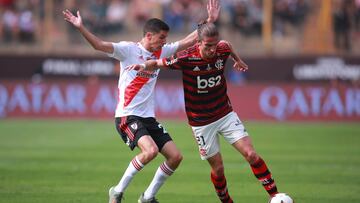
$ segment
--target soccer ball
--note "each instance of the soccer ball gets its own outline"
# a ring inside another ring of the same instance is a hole
[[[295,203],[290,196],[285,193],[279,193],[277,194],[273,197],[270,199],[268,203]]]

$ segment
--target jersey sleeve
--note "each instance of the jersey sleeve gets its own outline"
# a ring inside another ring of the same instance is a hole
[[[129,47],[130,43],[129,42],[121,41],[123,42],[113,43],[112,43],[114,50],[114,52],[110,54],[108,54],[108,56],[114,58],[118,60],[123,61],[125,57],[129,55],[129,51],[130,45]]]
[[[221,40],[218,45],[219,46],[217,46],[219,50],[224,51],[231,52],[231,50],[229,42],[225,41],[226,40]]]
[[[160,58],[164,58],[169,57],[173,55],[177,52],[179,46],[179,42],[175,42],[173,43],[165,44],[162,48],[162,54]]]
[[[165,67],[169,69],[180,70],[182,69],[182,65],[186,59],[187,57],[187,52],[186,50],[177,53],[169,57],[165,58],[162,59],[163,63],[165,66]]]

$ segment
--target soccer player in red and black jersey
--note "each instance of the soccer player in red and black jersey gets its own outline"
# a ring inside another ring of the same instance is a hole
[[[248,162],[254,174],[271,197],[278,193],[277,187],[267,166],[264,161],[256,152],[245,128],[238,116],[233,110],[231,103],[227,94],[227,87],[224,75],[224,69],[226,61],[230,56],[234,61],[234,67],[240,71],[246,71],[248,67],[233,50],[229,42],[219,39],[219,34],[215,25],[211,23],[208,23],[199,25],[198,32],[198,43],[191,47],[168,58],[147,61],[143,64],[138,64],[127,67],[130,69],[146,71],[156,70],[158,68],[180,70],[182,74],[186,113],[195,138],[198,142],[200,155],[203,160],[207,160],[211,167],[211,179],[220,200],[225,203],[232,203],[233,201],[229,194],[224,173],[224,167],[220,151],[219,140],[219,136],[223,136],[227,142],[228,142],[239,151]]]

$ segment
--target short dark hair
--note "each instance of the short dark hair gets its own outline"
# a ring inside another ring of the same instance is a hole
[[[198,31],[198,40],[200,41],[205,37],[212,37],[219,36],[219,33],[217,28],[215,24],[211,23],[209,23],[203,22],[198,25],[197,33]]]
[[[152,18],[148,20],[147,20],[144,26],[143,31],[143,35],[144,37],[147,32],[155,33],[159,33],[161,31],[169,31],[170,29],[168,25],[163,21],[157,18]]]

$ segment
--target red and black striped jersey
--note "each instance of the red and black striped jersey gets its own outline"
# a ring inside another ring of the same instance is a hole
[[[185,101],[185,108],[188,119],[191,126],[200,126],[209,124],[221,118],[233,110],[227,93],[227,87],[224,72],[225,64],[231,52],[228,44],[224,41],[220,41],[217,46],[216,50],[216,54],[214,58],[209,60],[202,59],[200,54],[199,43],[170,57],[163,59],[163,62],[167,68],[182,71],[182,76]]]

